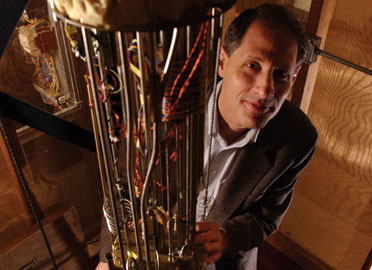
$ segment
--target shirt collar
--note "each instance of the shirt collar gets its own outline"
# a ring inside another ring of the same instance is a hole
[[[216,99],[214,103],[214,99],[215,95],[213,91],[208,99],[207,114],[206,120],[208,121],[206,126],[207,128],[206,134],[213,137],[217,139],[222,146],[230,148],[238,147],[242,147],[249,143],[255,143],[257,139],[260,129],[251,129],[245,133],[232,143],[233,144],[228,145],[226,140],[222,137],[218,131],[219,127],[218,126],[218,120],[217,105],[218,97],[222,88],[222,84],[223,80],[218,82],[216,89]],[[214,105],[214,122],[212,134],[211,134],[210,130],[212,115],[212,110]]]

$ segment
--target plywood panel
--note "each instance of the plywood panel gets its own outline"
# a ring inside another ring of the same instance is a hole
[[[70,204],[76,208],[81,221],[84,234],[96,233],[101,220],[101,203],[102,195],[95,154],[78,147],[16,123],[20,142],[24,156],[24,160],[30,168],[31,177],[25,177],[35,197],[35,204],[42,210],[42,214],[48,215],[61,205]],[[33,83],[35,68],[27,59],[15,31],[13,37],[0,61],[0,90],[17,98],[49,112],[56,112],[53,107],[42,102],[40,95],[34,88]],[[86,129],[91,129],[90,123],[89,108],[86,96],[86,91],[83,76],[79,76],[80,81],[76,81],[76,89],[68,89],[71,93],[76,90],[80,102],[70,110],[57,114],[62,118]],[[65,72],[85,74],[85,67],[80,63],[71,63],[71,70],[64,70],[60,68],[60,58],[56,57],[55,62],[62,88],[67,89],[65,81],[71,74],[65,74]],[[31,18],[38,17],[48,18],[46,5],[48,1],[42,0],[31,0],[28,4],[26,9]],[[4,188],[4,192],[0,190],[0,197],[4,196],[2,202],[8,209],[3,213],[8,213],[14,200],[8,199],[8,189]],[[12,232],[0,231],[0,239],[10,239],[20,232],[17,228]],[[19,214],[18,219],[22,220],[24,218]],[[57,50],[52,52],[60,55]],[[13,218],[17,219],[15,212]],[[14,140],[18,135],[14,134]]]
[[[29,226],[33,224],[33,216],[27,200],[24,195],[24,188],[20,179],[21,175],[25,178],[30,178],[30,172],[22,154],[22,150],[16,137],[16,133],[12,121],[6,118],[0,113],[1,126],[0,135],[0,189],[1,193],[0,200],[0,234],[4,236],[0,238],[0,249],[11,239],[24,230]],[[29,197],[33,197],[31,193]]]
[[[342,218],[341,220],[336,212],[330,212],[325,207],[321,207],[315,202],[297,193],[294,197],[294,201],[291,207],[291,213],[283,221],[281,231],[289,236],[292,241],[298,244],[304,249],[332,267],[332,269],[360,269],[364,261],[368,254],[372,240],[372,236],[352,226],[347,226]]]
[[[56,209],[59,205],[68,203],[75,207],[79,215],[84,232],[91,230],[100,223],[102,201],[101,203],[101,196],[100,185],[92,154],[81,148],[44,134],[30,141],[26,142],[23,146],[24,152],[27,160],[33,173],[34,181],[28,184],[38,199],[39,206],[48,214]]]
[[[64,206],[56,212],[42,220],[43,227],[55,261],[58,268],[62,270],[79,269],[90,269],[89,264],[89,259],[83,248],[82,244],[84,240],[84,236],[75,210],[70,207]],[[26,269],[45,270],[53,268],[51,260],[42,235],[36,224],[11,243],[7,249],[0,252],[1,270],[16,269]]]
[[[10,174],[9,169],[7,165],[4,161],[5,157],[1,151],[0,152],[0,172],[0,188],[1,192],[0,201],[0,248],[4,246],[7,242],[13,238],[19,233],[23,231],[29,224],[27,221],[27,218],[23,210],[21,203],[18,199],[17,191],[13,184],[12,179],[13,176]]]
[[[281,227],[281,231],[290,235],[291,239],[322,260],[336,269],[345,270],[360,269],[370,250],[372,241],[372,77],[324,58],[321,63],[308,114],[319,131],[319,143],[313,159],[302,175],[296,187],[293,203]],[[370,1],[364,0],[353,1],[337,0],[334,18],[331,22],[324,50],[338,56],[361,65],[371,68],[372,62],[372,56],[370,52],[372,47],[372,21],[371,17],[372,9]]]

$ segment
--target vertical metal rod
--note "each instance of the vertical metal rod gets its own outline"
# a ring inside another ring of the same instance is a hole
[[[147,207],[147,201],[150,184],[150,179],[152,176],[153,169],[155,164],[155,160],[157,152],[157,141],[156,143],[157,137],[157,124],[153,122],[153,133],[152,142],[153,140],[152,151],[151,156],[142,191],[140,208],[142,220],[142,230],[144,239],[145,253],[147,264],[146,263],[147,269],[148,270],[150,270],[151,263],[150,252],[148,242],[149,244],[149,239],[147,229],[146,211]]]
[[[185,132],[186,136],[185,141],[186,139],[186,147],[185,151],[186,159],[185,157],[186,167],[186,176],[185,174],[186,182],[186,186],[185,195],[186,203],[185,201],[186,209],[185,213],[186,221],[185,219],[186,225],[186,232],[187,234],[186,239],[190,239],[190,221],[191,223],[190,214],[192,210],[190,203],[191,201],[190,187],[191,189],[192,177],[193,174],[192,169],[192,161],[190,153],[191,153],[192,139],[191,134],[192,136],[192,125],[191,118],[192,120],[192,115],[188,115],[186,119],[186,130]]]
[[[173,218],[172,207],[171,190],[170,175],[169,148],[167,144],[166,143],[165,154],[165,163],[166,177],[167,197],[167,212],[170,219],[168,222],[168,234],[169,242],[168,240],[169,245],[168,252],[168,258],[171,263],[173,262],[173,242],[172,244],[173,239],[172,235],[173,229]],[[169,124],[167,122],[165,125],[165,134],[168,134],[170,130]],[[167,141],[170,138],[166,138]]]
[[[109,190],[110,202],[112,206],[114,217],[116,229],[118,233],[118,237],[121,256],[122,265],[124,268],[125,260],[122,243],[122,238],[120,232],[120,226],[118,218],[116,205],[114,202],[113,185],[112,187],[111,174],[113,165],[111,163],[107,154],[110,148],[108,138],[106,132],[107,128],[105,128],[105,119],[102,119],[103,114],[103,110],[102,105],[98,100],[98,93],[96,88],[96,84],[94,66],[94,61],[92,57],[93,50],[90,42],[91,40],[90,33],[85,27],[81,27],[86,56],[88,70],[90,75],[90,80],[93,100],[96,111],[96,116],[99,121],[97,121],[99,133],[101,138],[101,146],[103,154],[103,162],[105,166],[106,176],[107,181]]]
[[[186,160],[186,193],[185,197],[186,201],[185,206],[186,204],[186,210],[185,214],[186,220],[185,219],[186,225],[186,233],[190,233],[190,221],[191,223],[190,214],[193,210],[194,211],[191,207],[191,197],[190,190],[192,182],[193,173],[191,153],[192,149],[192,126],[190,121],[193,116],[191,115],[187,115],[186,120],[186,129],[185,133],[186,147],[185,153],[186,157],[185,162]],[[186,39],[187,57],[191,56],[190,55],[190,51],[192,46],[191,31],[191,27],[188,25],[186,28]],[[188,234],[185,238],[190,240],[190,235]]]
[[[98,52],[98,67],[103,84],[102,85],[102,90],[103,100],[102,102],[104,106],[108,130],[107,130],[110,135],[109,139],[111,152],[111,159],[113,167],[113,173],[112,177],[115,182],[115,186],[118,193],[119,199],[120,208],[122,219],[119,223],[124,225],[126,218],[126,214],[124,202],[125,202],[123,195],[124,194],[124,190],[121,178],[119,174],[119,159],[117,151],[117,142],[114,138],[115,134],[114,133],[115,128],[112,117],[112,112],[110,100],[110,95],[108,85],[108,78],[107,74],[108,70],[102,67],[106,67],[104,51],[101,43]],[[126,226],[123,230],[126,231]],[[121,233],[119,229],[118,234]],[[99,32],[96,33],[98,36]]]
[[[144,42],[143,33],[137,31],[136,33],[137,41],[138,59],[140,72],[141,73],[140,84],[140,92],[142,96],[143,108],[142,107],[143,113],[143,117],[145,125],[144,131],[145,135],[146,146],[150,146],[151,139],[149,133],[149,129],[150,125],[148,117],[148,109],[146,105],[147,93],[147,86],[146,77],[149,75],[145,73],[145,64],[146,66],[145,60],[146,62],[144,51]]]
[[[181,214],[182,220],[181,225],[182,223],[182,230],[181,234],[182,238],[181,240],[183,244],[185,243],[187,235],[186,230],[187,225],[186,212],[186,206],[187,208],[186,202],[187,198],[186,189],[187,179],[188,173],[184,172],[186,171],[187,157],[186,150],[186,146],[185,142],[187,139],[186,118],[182,123],[181,144],[180,161],[181,170],[182,174],[180,176],[181,183],[182,197]]]
[[[213,40],[215,36],[215,17],[216,9],[214,8],[212,8],[212,12],[211,27],[211,40]]]
[[[108,83],[107,76],[108,71],[102,68],[106,66],[104,54],[102,47],[100,44],[98,54],[98,67],[103,83],[102,90],[103,99],[103,103],[106,114],[106,119],[107,123],[108,131],[113,138],[114,134],[114,129],[115,129],[112,117],[112,113],[111,106],[109,98],[110,93],[108,88],[107,90]],[[121,212],[124,219],[125,208],[123,204],[122,191],[123,187],[122,186],[121,179],[119,175],[118,160],[119,162],[116,143],[111,137],[110,140],[111,152],[112,156],[115,182],[118,190],[121,204]]]
[[[215,67],[214,75],[213,92],[213,104],[212,108],[210,128],[209,132],[211,135],[214,127],[215,109],[215,108],[217,96],[216,91],[217,83],[218,67],[218,63],[221,46],[221,35],[223,23],[223,13],[221,13],[219,21],[219,33],[217,43],[217,49]],[[209,180],[210,174],[211,158],[212,136],[210,136],[209,140],[208,157],[205,180],[204,178],[203,180],[205,191],[204,209],[202,217],[203,222],[206,219],[207,213],[206,214],[207,208],[208,194]]]
[[[166,34],[165,30],[160,30],[159,33],[159,39],[162,49],[162,56],[164,60],[166,57],[167,48],[166,45],[166,39],[165,32]]]
[[[123,219],[123,227],[126,240],[127,251],[131,251],[132,249],[132,244],[131,239],[129,235],[128,228],[129,217],[124,204],[125,201],[123,196],[121,196],[120,200]],[[127,126],[126,116],[125,111],[125,101],[123,98],[124,94],[123,93],[126,89],[127,83],[125,75],[125,70],[123,73],[123,69],[119,66],[117,67],[119,76],[122,78],[123,85],[120,94],[123,117],[123,122],[126,128]],[[121,43],[120,34],[116,33],[116,40],[115,40],[117,48],[119,48],[119,53],[123,54],[122,53],[121,47],[120,49]],[[123,183],[120,183],[120,188],[123,189]],[[120,61],[121,65],[124,66],[124,62]],[[120,57],[121,55],[119,55],[119,59]],[[128,178],[127,181],[129,182]],[[119,164],[116,165],[119,166]]]
[[[191,243],[194,243],[195,235],[196,203],[196,198],[197,194],[196,185],[197,181],[199,181],[200,174],[202,174],[202,170],[200,169],[203,165],[195,159],[191,159],[191,171],[190,176],[191,174],[190,193],[190,210],[191,208],[190,217],[190,229],[189,234],[190,232],[189,240],[190,238]],[[193,115],[191,119],[192,124],[190,125],[193,127],[191,131],[191,143],[190,148],[192,152],[197,152],[201,150],[203,145],[200,141],[205,137],[198,134],[200,134],[199,130],[204,130],[204,114],[196,113],[198,114]]]
[[[106,198],[106,195],[105,180],[106,182],[102,166],[102,160],[101,162],[102,153],[99,140],[97,124],[97,119],[94,110],[93,100],[91,91],[90,86],[88,83],[87,87],[88,101],[90,106],[90,110],[92,122],[94,136],[96,147],[98,164],[101,182],[104,199]]]
[[[126,120],[127,125],[126,127],[127,131],[126,146],[127,177],[130,199],[132,203],[132,215],[135,234],[135,239],[139,263],[141,266],[143,258],[140,241],[141,241],[140,234],[139,219],[138,214],[138,210],[134,188],[134,184],[133,180],[134,175],[133,170],[134,170],[133,149],[133,129],[132,125],[134,123],[130,117],[131,113],[131,106],[136,105],[131,102],[130,97],[130,91],[134,92],[136,89],[133,90],[129,88],[130,82],[130,76],[129,65],[126,53],[127,44],[128,44],[127,40],[122,32],[118,32],[118,40],[120,60],[123,67],[123,72],[122,76],[123,84],[123,89],[121,95],[122,108],[123,116]]]
[[[178,30],[177,28],[173,28],[173,31],[172,38],[168,53],[165,65],[163,72],[162,84],[163,88],[165,88],[168,81],[169,75],[169,71],[171,68],[174,61],[175,55],[175,48],[177,43],[178,37]]]
[[[157,62],[155,54],[157,47],[155,32],[147,32],[145,34],[148,60],[149,60],[148,66],[149,92],[146,107],[148,107],[148,121],[152,123],[154,122],[159,123],[161,118],[161,106],[160,108],[162,90],[160,87],[160,77],[157,72]],[[161,183],[159,170],[159,166],[155,166],[154,171],[152,178],[151,185],[153,186],[152,193],[152,200],[154,204],[153,207],[161,205],[162,199],[162,192],[158,185],[154,185],[155,178],[158,182],[157,184]],[[156,251],[163,242],[163,231],[159,223],[154,221],[154,248]],[[159,142],[155,142],[157,143],[156,149],[158,149]],[[159,152],[155,152],[157,158],[158,156]]]
[[[191,48],[192,45],[191,44],[191,27],[188,25],[187,24],[186,31],[186,50],[187,58],[190,54]]]
[[[176,192],[177,200],[177,210],[176,225],[177,243],[177,247],[180,248],[181,246],[181,216],[181,207],[182,202],[181,198],[182,194],[181,183],[182,172],[180,168],[180,163],[181,159],[180,158],[181,154],[180,149],[180,125],[181,124],[177,123],[175,137],[176,135],[176,145],[175,150],[176,148],[177,157],[175,166],[176,184],[177,194]]]

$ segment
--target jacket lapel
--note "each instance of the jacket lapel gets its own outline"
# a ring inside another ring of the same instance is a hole
[[[264,176],[270,169],[272,165],[267,157],[266,152],[269,147],[266,140],[266,144],[258,143],[252,144],[250,143],[239,152],[237,157],[232,165],[225,182],[221,184],[219,193],[208,215],[208,220],[212,220],[218,224],[227,218],[231,216],[234,212],[253,190]],[[267,147],[263,147],[264,144]]]

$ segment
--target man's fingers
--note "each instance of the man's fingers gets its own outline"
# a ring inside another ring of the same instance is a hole
[[[205,242],[203,246],[206,252],[207,251],[209,254],[210,252],[219,251],[220,253],[221,249],[221,243],[219,242]]]
[[[210,242],[219,241],[219,237],[218,233],[215,232],[217,231],[210,231],[206,232],[200,233],[195,236],[195,243],[198,244],[202,244],[206,242]]]
[[[224,236],[218,225],[212,222],[198,222],[195,229],[197,233],[195,236],[195,243],[202,246],[207,253],[207,262],[208,264],[216,262],[221,256],[224,249],[225,243]]]
[[[203,232],[215,230],[219,228],[218,225],[212,222],[198,222],[196,225],[195,230],[200,233]]]

